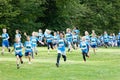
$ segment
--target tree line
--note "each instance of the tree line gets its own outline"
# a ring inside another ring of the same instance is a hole
[[[1,32],[0,32],[2,35],[2,28],[7,28],[9,32],[8,32],[12,38],[14,37],[13,35],[15,34],[15,30],[18,29],[22,32],[26,32],[30,35],[32,31],[36,31],[39,29],[45,30],[46,29],[50,29],[55,31],[60,30],[64,30],[69,27],[69,28],[78,27],[79,31],[80,29],[81,34],[83,34],[83,32],[87,30],[88,31],[95,30],[97,34],[99,34],[103,33],[104,30],[108,31],[109,33],[112,32],[118,33],[118,32],[120,28],[120,0],[0,0],[0,28]]]

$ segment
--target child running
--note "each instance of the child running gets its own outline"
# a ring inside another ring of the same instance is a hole
[[[75,33],[77,32],[73,32],[73,44],[76,50],[78,46],[78,44],[79,38],[77,34]]]
[[[2,36],[1,35],[0,37],[2,37],[2,51],[1,53],[3,56],[4,52],[4,48],[7,47],[9,53],[10,52],[9,43],[8,39],[9,41],[9,36],[7,32],[7,28],[6,30],[4,27],[3,32]]]
[[[57,48],[57,44],[59,39],[59,37],[56,32],[54,32],[53,41],[53,45],[55,50]]]
[[[104,31],[103,39],[105,48],[107,48],[109,46],[109,42],[108,44],[109,40],[109,37],[106,31]]]
[[[16,31],[15,38],[20,38],[20,42],[21,40],[21,34],[19,32],[21,31],[17,30]]]
[[[80,47],[82,51],[83,59],[85,63],[86,61],[86,57],[89,57],[88,53],[89,49],[89,45],[86,41],[85,37],[82,37],[82,40],[80,44]]]
[[[30,36],[27,36],[27,40],[24,45],[25,49],[25,57],[28,58],[29,61],[28,64],[31,64],[31,55],[33,51],[32,48],[32,42],[30,40]]]
[[[42,43],[44,36],[41,29],[39,29],[38,36],[39,41],[41,41]]]
[[[53,48],[53,35],[52,35],[50,30],[46,29],[44,36],[45,34],[45,40],[47,44],[48,50],[48,55],[50,52],[50,46],[52,50]]]
[[[59,67],[59,64],[61,56],[61,54],[64,59],[64,61],[66,61],[66,57],[65,46],[65,42],[64,35],[61,31],[60,34],[60,39],[58,41],[58,48],[57,61],[56,66]]]
[[[95,51],[97,47],[97,38],[94,36],[96,36],[93,32],[91,39],[90,38],[91,43],[90,44],[93,49],[94,54],[96,54],[96,51]]]
[[[85,40],[88,44],[89,45],[88,50],[88,55],[90,55],[89,51],[90,43],[90,36],[88,32],[89,31],[85,31],[85,39],[87,40]]]
[[[15,41],[14,45],[14,49],[13,49],[15,52],[16,59],[17,69],[21,68],[20,67],[20,64],[18,63],[22,62],[20,63],[23,64],[22,58],[23,54],[22,53],[23,44],[20,42],[20,38],[16,38]],[[19,61],[20,59],[20,62]]]
[[[31,53],[33,60],[34,58],[34,52],[37,56],[38,53],[37,48],[37,41],[42,44],[45,44],[43,42],[39,41],[40,40],[36,37],[37,35],[35,34],[37,33],[33,31],[32,34],[31,38],[30,36],[30,40],[32,43],[33,50],[32,55]],[[27,34],[25,33],[24,34],[27,38]]]
[[[72,46],[74,49],[73,45],[72,40],[73,35],[72,37],[71,29],[67,28],[66,31],[66,39],[68,46],[68,52],[72,50]]]

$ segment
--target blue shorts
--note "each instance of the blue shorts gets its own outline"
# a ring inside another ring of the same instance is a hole
[[[9,41],[8,40],[4,40],[2,43],[2,47],[9,47]]]
[[[15,57],[16,56],[18,55],[21,59],[22,55],[23,57],[22,52],[18,52],[20,53],[15,53]]]
[[[92,48],[96,48],[98,46],[96,45],[91,45]]]
[[[57,43],[53,43],[53,46],[57,45]]]
[[[88,54],[88,52],[86,52],[82,51],[82,54]]]
[[[108,42],[104,42],[104,44],[108,45]]]
[[[32,51],[27,51],[29,52],[25,52],[25,56],[27,56],[31,55]]]

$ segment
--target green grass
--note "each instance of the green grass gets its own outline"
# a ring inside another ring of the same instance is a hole
[[[60,67],[58,68],[55,66],[57,53],[56,54],[56,50],[52,50],[50,55],[47,54],[47,48],[41,47],[43,48],[38,48],[39,52],[39,56],[35,56],[35,58],[32,62],[32,64],[28,64],[28,60],[23,57],[24,63],[21,67],[20,69],[16,69],[16,59],[14,55],[15,54],[10,54],[6,53],[4,56],[0,55],[0,80],[120,80],[119,77],[120,79],[120,48],[107,48],[109,49],[102,48],[98,48],[96,56],[93,52],[91,48],[90,52],[91,54],[89,59],[87,59],[87,63],[83,62],[82,56],[80,50],[74,51],[70,53],[67,53],[67,62],[64,62],[62,58],[61,57]]]

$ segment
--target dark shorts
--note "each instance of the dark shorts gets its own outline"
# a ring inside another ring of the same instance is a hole
[[[88,52],[82,52],[82,54],[88,54]]]
[[[51,46],[52,50],[53,48],[53,43],[51,42],[47,42],[47,46],[49,50]]]
[[[98,46],[96,45],[91,45],[92,48],[96,48]]]
[[[108,45],[108,42],[104,42],[105,45]]]
[[[25,56],[27,56],[31,55],[32,52],[30,50],[29,52],[25,52]]]

